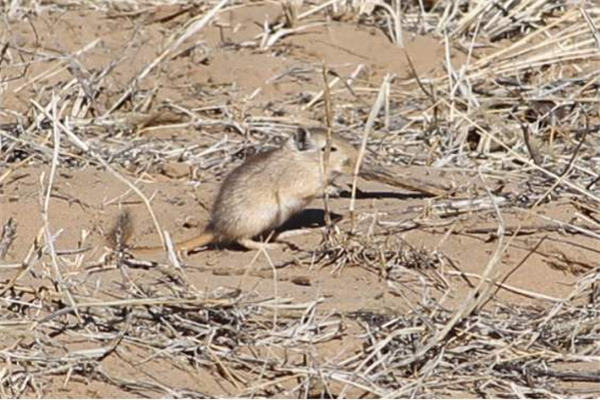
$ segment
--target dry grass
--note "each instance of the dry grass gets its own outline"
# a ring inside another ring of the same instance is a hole
[[[359,311],[349,313],[321,312],[320,300],[300,305],[284,297],[266,298],[236,289],[207,292],[193,286],[177,259],[164,265],[131,259],[125,252],[106,252],[90,263],[78,258],[80,274],[66,274],[63,265],[73,265],[72,254],[58,253],[53,244],[58,227],[50,225],[47,216],[57,168],[104,167],[142,199],[159,235],[164,236],[148,197],[136,185],[136,179],[174,159],[195,167],[195,183],[223,173],[241,155],[273,147],[299,123],[291,116],[253,117],[242,112],[244,106],[228,103],[228,87],[213,86],[197,97],[207,106],[194,108],[172,102],[154,106],[151,91],[139,88],[165,60],[177,53],[188,35],[210,23],[221,7],[244,7],[244,2],[209,1],[194,6],[196,14],[185,26],[174,27],[159,56],[119,90],[111,106],[105,109],[96,100],[106,87],[106,78],[119,59],[97,71],[82,71],[72,55],[38,54],[53,59],[55,70],[68,70],[73,78],[53,88],[42,87],[43,76],[31,77],[26,72],[35,61],[12,40],[9,29],[0,34],[0,91],[11,80],[29,76],[23,85],[37,88],[25,110],[0,109],[0,126],[0,186],[9,184],[23,165],[47,165],[51,167],[40,183],[40,211],[44,224],[25,259],[0,266],[0,322],[0,392],[3,397],[45,396],[44,382],[58,375],[66,387],[76,378],[105,382],[141,396],[180,397],[216,396],[146,379],[130,380],[101,362],[109,356],[131,361],[134,353],[148,355],[139,365],[156,360],[192,374],[205,368],[227,381],[230,396],[361,397],[427,397],[463,394],[498,397],[533,397],[594,396],[599,392],[569,392],[570,381],[599,383],[600,339],[600,269],[594,265],[583,273],[569,296],[560,299],[505,284],[495,269],[498,261],[518,234],[534,229],[563,229],[598,239],[597,159],[600,123],[598,108],[598,65],[600,61],[600,12],[594,1],[474,1],[444,1],[384,2],[374,8],[370,2],[318,1],[297,10],[286,1],[287,21],[265,26],[265,32],[251,44],[258,51],[276,51],[281,38],[326,25],[329,18],[355,20],[381,28],[396,44],[415,32],[436,35],[450,49],[463,50],[467,61],[458,70],[448,61],[445,76],[400,78],[389,75],[378,85],[368,85],[357,73],[330,81],[329,88],[297,104],[318,120],[324,120],[323,98],[331,100],[334,127],[363,148],[364,159],[387,183],[413,188],[432,196],[429,206],[400,221],[385,221],[376,216],[359,215],[351,232],[333,224],[325,233],[320,248],[299,256],[302,263],[343,275],[346,267],[361,267],[388,283],[391,292],[404,298],[410,313]],[[488,212],[497,226],[485,232],[494,234],[497,246],[481,275],[463,273],[444,253],[419,249],[400,239],[399,233],[418,227],[443,227],[450,236],[455,221],[465,213]],[[77,0],[52,3],[8,1],[2,7],[9,19],[73,7],[96,8],[109,13],[143,13],[166,2],[90,2]],[[474,179],[457,187],[440,187],[431,183],[400,180],[384,168],[395,165],[477,171]],[[149,142],[143,135],[158,126],[230,132],[210,146],[189,146],[173,141]],[[560,198],[576,203],[582,212],[569,221],[548,221],[548,225],[531,227],[540,205]],[[325,361],[313,358],[322,344],[352,336],[356,343],[352,350]],[[505,304],[494,297],[499,287],[537,301],[537,307]],[[8,219],[0,236],[0,261],[8,251],[18,227]],[[443,305],[465,281],[471,289],[464,301],[452,310]],[[122,281],[94,289],[98,275],[118,270]],[[510,210],[526,215],[521,224],[507,226],[502,216]],[[314,65],[301,73],[322,81],[322,66]],[[70,350],[61,340],[87,342],[86,350]],[[493,183],[500,179],[518,190],[505,193]],[[142,283],[132,271],[148,269]],[[583,364],[597,366],[589,371],[578,367]]]

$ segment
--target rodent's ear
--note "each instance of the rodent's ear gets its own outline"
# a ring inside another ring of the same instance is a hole
[[[309,149],[313,147],[311,139],[311,135],[309,130],[303,127],[299,127],[293,136],[292,141],[294,148],[300,151],[304,151]]]

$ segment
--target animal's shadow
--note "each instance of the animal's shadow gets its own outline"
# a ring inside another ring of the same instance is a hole
[[[309,208],[300,212],[291,218],[285,223],[276,229],[275,230],[275,234],[279,234],[283,232],[308,228],[317,228],[326,226],[325,217],[325,211],[322,209],[315,209]],[[330,214],[333,222],[336,222],[342,219],[342,215],[332,212]]]
[[[284,232],[310,228],[318,228],[326,226],[325,217],[325,211],[322,209],[312,209],[305,209],[292,217],[282,225],[271,232],[264,233],[253,238],[255,240],[259,242],[263,242],[268,240],[272,242],[278,235]],[[237,243],[217,244],[208,244],[206,247],[214,249],[224,248],[236,251],[247,251],[247,249]],[[336,222],[342,219],[342,215],[332,212],[330,213],[332,221]],[[199,248],[190,252],[191,254],[202,251]]]
[[[325,213],[324,209],[307,208],[292,217],[282,225],[273,231],[258,236],[254,238],[258,241],[265,241],[270,237],[275,238],[280,234],[284,232],[312,228],[320,228],[326,226]],[[425,194],[386,192],[388,191],[368,192],[357,190],[356,199],[382,199],[386,198],[401,199],[399,200],[431,197]],[[341,190],[336,197],[347,198],[351,198],[351,192],[347,190]],[[246,250],[238,244],[229,244],[224,247],[233,250]],[[332,222],[336,222],[342,219],[342,215],[332,212],[330,214]],[[223,245],[209,245],[209,247],[223,247]]]
[[[418,199],[427,198],[433,196],[427,194],[421,193],[401,193],[389,191],[362,191],[357,188],[355,199],[397,199],[401,200],[412,199]],[[346,190],[342,190],[338,195],[339,197],[344,198],[351,198],[351,191]]]
[[[322,209],[314,209],[310,208],[302,211],[297,214],[281,226],[274,231],[277,234],[287,231],[308,228],[317,228],[326,226],[325,217],[325,211]],[[405,199],[417,199],[431,197],[425,194],[386,192],[388,191],[368,192],[362,191],[357,189],[356,195],[356,199],[380,199],[391,198],[404,200]],[[343,198],[351,198],[351,192],[347,190],[341,190],[336,197]],[[332,212],[330,213],[333,223],[342,219],[342,215]]]

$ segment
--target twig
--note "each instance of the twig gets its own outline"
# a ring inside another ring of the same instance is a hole
[[[387,92],[387,88],[391,83],[395,76],[394,74],[387,74],[384,78],[382,83],[376,100],[372,108],[366,123],[356,164],[354,168],[354,172],[349,210],[352,226],[351,230],[354,232],[356,228],[355,206],[356,196],[357,182],[361,166],[366,150],[368,138],[376,119],[385,102],[385,93]]]
[[[16,236],[16,231],[17,225],[11,216],[4,225],[2,230],[2,234],[0,236],[0,260],[4,259],[6,255]]]

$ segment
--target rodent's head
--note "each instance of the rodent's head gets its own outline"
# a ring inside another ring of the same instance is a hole
[[[288,144],[295,151],[306,155],[312,159],[317,159],[320,163],[324,156],[327,145],[327,130],[319,127],[307,128],[303,127],[299,127],[295,134],[290,139]],[[349,174],[353,173],[358,155],[358,151],[349,143],[337,135],[332,133],[331,138],[331,145],[329,159],[329,170],[335,174],[345,173]]]

